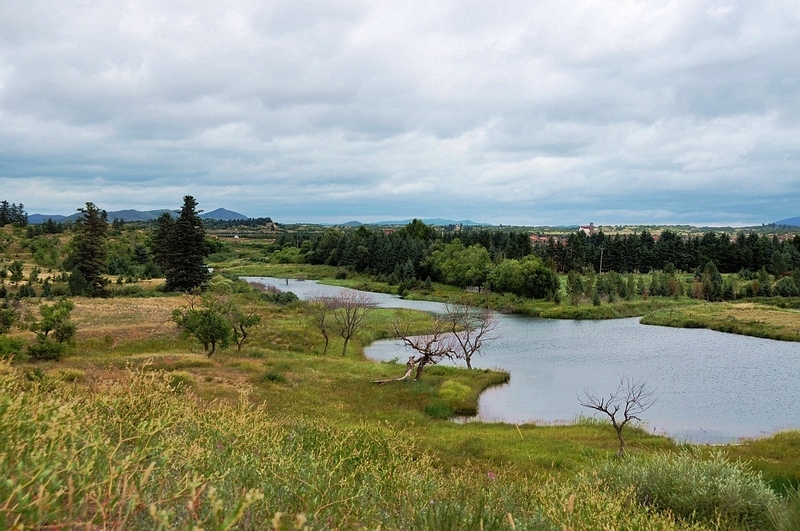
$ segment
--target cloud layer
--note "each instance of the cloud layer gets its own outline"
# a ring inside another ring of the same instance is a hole
[[[795,2],[634,1],[500,2],[230,1],[57,1],[7,0],[0,4],[0,197],[25,204],[28,212],[69,213],[89,200],[107,209],[177,207],[185,194],[193,194],[205,209],[224,207],[281,221],[344,221],[437,216],[509,224],[642,223],[757,224],[800,214],[800,6]]]

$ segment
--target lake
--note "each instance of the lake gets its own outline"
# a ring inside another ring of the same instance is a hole
[[[480,397],[477,420],[492,422],[571,422],[580,415],[594,416],[592,411],[579,405],[577,397],[585,391],[605,396],[615,390],[621,377],[628,377],[653,389],[656,402],[643,416],[649,430],[693,443],[721,443],[770,434],[780,430],[800,428],[800,343],[782,342],[722,333],[703,329],[678,329],[641,325],[638,318],[600,321],[552,320],[500,314],[498,318],[497,339],[486,344],[482,355],[473,359],[473,367],[501,368],[511,373],[511,383],[486,390]],[[246,280],[255,280],[295,293],[302,298],[324,295],[335,296],[343,289],[304,281],[251,277]],[[377,360],[406,359],[411,354],[394,340],[378,341],[365,349],[367,357]],[[443,304],[407,300],[384,294],[370,294],[379,306],[409,308],[435,312],[443,311]]]

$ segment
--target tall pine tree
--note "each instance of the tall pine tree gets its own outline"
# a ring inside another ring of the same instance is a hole
[[[166,280],[166,290],[171,291],[190,291],[195,288],[200,287],[209,280],[210,274],[204,260],[208,252],[205,240],[205,230],[197,208],[197,202],[192,196],[186,195],[184,199],[184,203],[178,219],[173,221],[168,215],[162,215],[157,222],[156,232],[153,239],[154,252],[157,262],[165,272]]]
[[[66,265],[71,272],[69,283],[71,294],[76,295],[83,295],[95,297],[107,295],[105,288],[109,282],[105,275],[106,269],[107,236],[108,230],[107,215],[105,210],[99,209],[93,202],[87,202],[86,207],[77,209],[84,215],[76,221],[76,232],[73,242],[73,248]]]

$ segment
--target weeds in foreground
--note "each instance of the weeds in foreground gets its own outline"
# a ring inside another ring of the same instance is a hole
[[[94,383],[88,386],[63,382],[45,389],[5,363],[0,363],[0,476],[0,512],[4,528],[27,527],[172,528],[197,526],[216,529],[328,528],[445,529],[724,529],[728,521],[718,517],[727,510],[722,501],[708,513],[698,497],[692,522],[643,502],[633,484],[610,488],[611,481],[583,474],[569,479],[532,481],[512,470],[481,470],[467,462],[446,472],[425,452],[420,450],[409,433],[385,423],[338,426],[325,421],[269,416],[244,396],[236,403],[201,403],[171,375],[142,368],[131,371],[125,382]],[[763,506],[782,507],[757,479],[746,477],[739,495],[750,497],[757,508],[743,522],[763,522]],[[720,476],[736,478],[739,469],[727,461],[711,461]]]

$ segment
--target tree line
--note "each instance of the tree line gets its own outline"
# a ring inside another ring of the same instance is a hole
[[[486,287],[494,291],[538,298],[558,298],[559,282],[554,272],[629,273],[670,272],[653,283],[654,288],[626,286],[619,291],[642,292],[645,288],[653,294],[675,294],[674,271],[694,272],[702,283],[716,274],[737,273],[747,281],[768,273],[778,278],[800,269],[800,236],[784,241],[754,233],[739,232],[735,237],[711,231],[697,236],[684,236],[667,229],[656,238],[647,230],[634,234],[607,236],[601,231],[592,235],[575,231],[563,240],[551,238],[545,243],[531,244],[527,231],[507,231],[472,228],[458,232],[443,232],[415,220],[398,231],[369,229],[363,226],[353,230],[332,228],[318,234],[288,234],[277,240],[275,245],[296,248],[298,257],[309,263],[330,265],[376,276],[378,280],[399,284],[401,288],[432,280],[462,287]]]
[[[14,203],[9,204],[8,200],[2,200],[0,203],[0,227],[10,224],[14,224],[18,226],[23,227],[28,224],[28,215],[22,203],[18,204]]]
[[[536,245],[533,252],[544,259],[549,260],[562,272],[592,270],[599,272],[614,271],[618,273],[640,272],[644,273],[673,267],[681,271],[699,273],[709,262],[713,262],[720,273],[756,272],[763,269],[774,275],[779,276],[800,268],[800,235],[796,235],[793,239],[781,241],[776,237],[740,232],[733,237],[728,234],[711,231],[695,236],[683,236],[671,230],[664,230],[657,239],[648,230],[635,234],[606,236],[602,231],[590,235],[580,232],[571,233],[566,240],[558,241],[552,238],[546,243]]]

